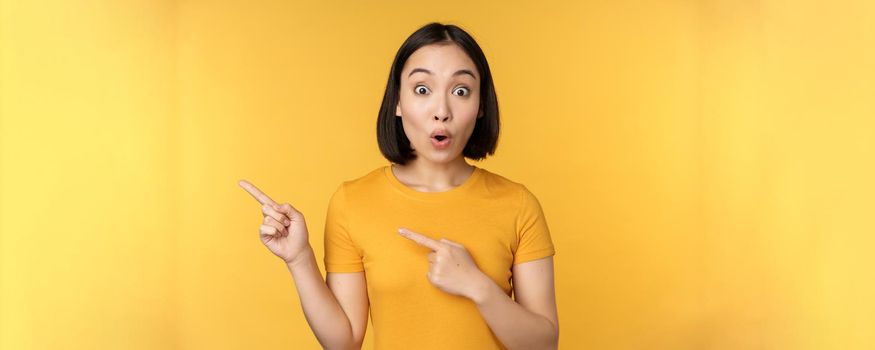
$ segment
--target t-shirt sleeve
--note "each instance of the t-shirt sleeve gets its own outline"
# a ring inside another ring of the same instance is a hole
[[[358,248],[351,239],[349,222],[347,214],[345,191],[342,183],[329,200],[325,224],[324,241],[324,248],[325,252],[324,259],[325,267],[327,272],[355,272],[364,271],[362,260],[362,256]]]
[[[543,211],[537,198],[524,186],[522,188],[520,210],[517,219],[517,232],[519,244],[514,254],[514,265],[555,255],[555,250]]]

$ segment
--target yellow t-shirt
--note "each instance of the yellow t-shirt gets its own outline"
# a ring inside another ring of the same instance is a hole
[[[329,204],[324,235],[325,265],[327,272],[365,272],[376,349],[504,349],[493,334],[474,303],[467,298],[446,293],[431,284],[426,277],[429,267],[427,255],[431,251],[396,233],[400,226],[437,240],[444,238],[460,243],[467,249],[480,269],[511,296],[512,265],[554,255],[555,251],[544,215],[537,199],[525,186],[478,167],[463,184],[444,192],[420,192],[406,186],[395,177],[390,164],[376,169],[357,179],[343,182],[333,195]]]

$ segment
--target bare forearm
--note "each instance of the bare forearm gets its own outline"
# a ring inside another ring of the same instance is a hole
[[[552,322],[544,317],[528,310],[505,294],[502,289],[489,278],[485,278],[477,296],[472,298],[480,312],[492,331],[505,347],[509,349],[558,349],[558,325],[554,326]]]
[[[349,320],[338,302],[327,285],[316,263],[315,256],[311,249],[294,262],[286,264],[292,275],[306,319],[312,330],[324,349],[359,349],[362,344],[354,344],[352,332]]]

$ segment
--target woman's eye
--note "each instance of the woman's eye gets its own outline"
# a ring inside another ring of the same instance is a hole
[[[460,87],[454,91],[454,94],[458,96],[466,96],[471,93],[470,92],[467,88],[463,87]],[[460,95],[459,92],[462,92]]]
[[[420,85],[416,87],[415,88],[415,92],[418,94],[425,94],[429,91],[427,87]]]

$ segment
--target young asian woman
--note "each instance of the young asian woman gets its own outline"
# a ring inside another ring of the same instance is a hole
[[[248,182],[240,180],[240,185],[261,203],[264,221],[259,230],[260,238],[270,251],[284,260],[294,280],[307,321],[321,345],[327,349],[359,349],[363,342],[369,311],[374,328],[376,349],[557,349],[559,328],[554,286],[553,263],[554,248],[543,211],[536,197],[523,185],[469,163],[465,159],[481,160],[495,153],[500,127],[497,95],[485,55],[472,36],[456,25],[429,23],[409,36],[395,55],[377,121],[377,137],[380,151],[390,163],[357,178],[342,182],[330,199],[325,228],[325,264],[327,275],[324,281],[317,265],[303,214],[288,203],[279,204]]]

